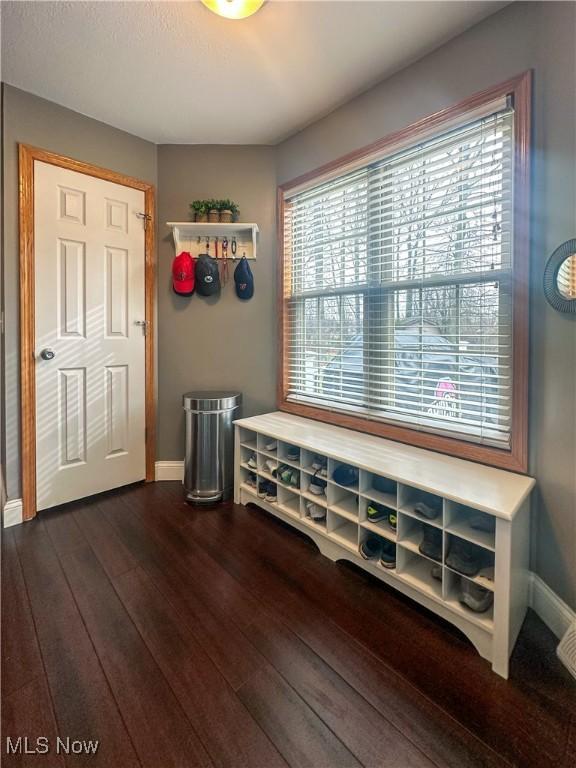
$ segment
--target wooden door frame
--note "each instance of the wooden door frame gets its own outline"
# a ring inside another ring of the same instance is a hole
[[[19,144],[19,244],[20,266],[20,347],[21,397],[21,466],[23,520],[28,520],[36,516],[36,417],[35,354],[35,321],[34,162],[39,161],[144,192],[146,221],[145,236],[145,318],[147,322],[145,342],[145,481],[150,482],[155,479],[155,419],[156,409],[154,371],[154,354],[156,270],[155,247],[155,187],[150,183],[97,166],[25,144]]]

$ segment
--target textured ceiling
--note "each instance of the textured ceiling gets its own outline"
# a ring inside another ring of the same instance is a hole
[[[2,78],[10,84],[157,143],[276,143],[502,7],[505,2],[362,2],[269,1],[258,14],[244,21],[229,21],[213,15],[199,2],[2,2]]]

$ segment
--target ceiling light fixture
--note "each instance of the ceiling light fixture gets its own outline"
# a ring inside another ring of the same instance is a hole
[[[203,4],[211,11],[223,17],[230,19],[242,19],[250,16],[258,11],[264,3],[265,0],[202,0]]]

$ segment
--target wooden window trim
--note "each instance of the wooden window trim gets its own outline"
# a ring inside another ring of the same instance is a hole
[[[155,481],[155,469],[156,412],[154,358],[156,270],[155,249],[155,187],[150,183],[100,167],[24,144],[19,144],[19,241],[20,263],[20,340],[21,406],[21,465],[23,520],[32,519],[36,514],[36,414],[35,307],[34,198],[34,162],[39,161],[128,187],[144,192],[147,223],[145,234],[145,319],[148,323],[145,344],[145,482]]]
[[[373,143],[278,186],[278,240],[279,266],[278,270],[279,346],[277,388],[277,407],[282,411],[359,431],[520,473],[527,473],[528,466],[529,293],[529,250],[530,162],[532,71],[527,71],[496,86],[487,89]],[[289,330],[285,309],[289,286],[285,278],[284,227],[286,199],[292,190],[362,161],[380,152],[384,153],[400,143],[437,129],[493,100],[510,96],[514,106],[514,163],[513,340],[512,426],[509,450],[483,445],[344,413],[336,413],[309,405],[287,401],[286,351]]]

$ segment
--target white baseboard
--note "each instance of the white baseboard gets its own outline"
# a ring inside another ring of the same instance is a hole
[[[7,501],[3,509],[3,527],[6,528],[15,525],[21,524],[23,521],[23,507],[21,499],[15,499]]]
[[[531,571],[529,583],[529,605],[554,634],[557,638],[561,639],[572,623],[576,621],[576,613],[535,573]]]
[[[183,481],[184,471],[184,462],[181,460],[173,460],[171,461],[159,461],[155,463],[155,481]]]

